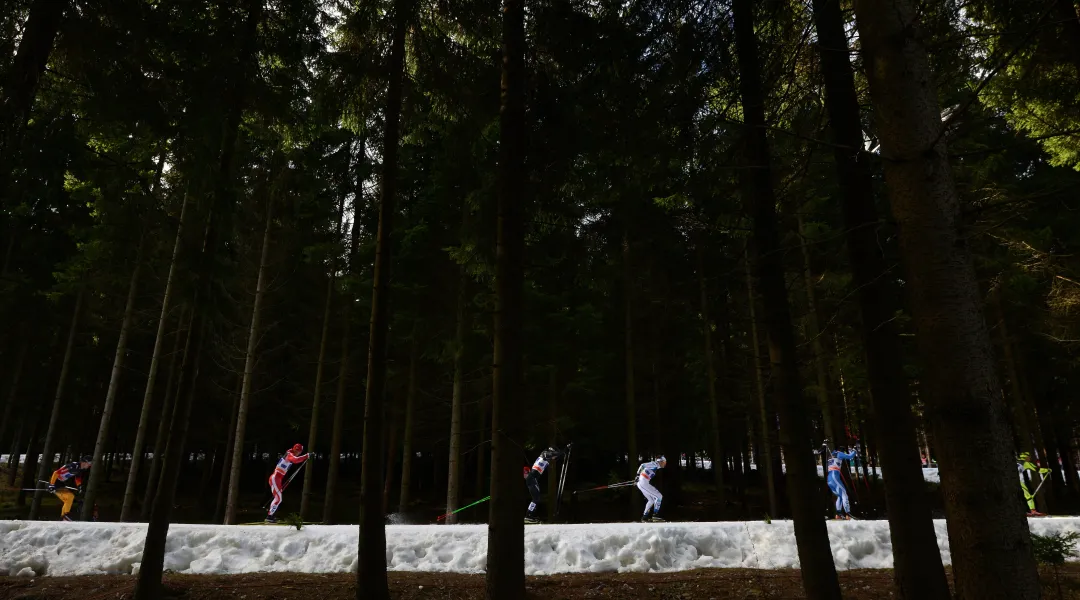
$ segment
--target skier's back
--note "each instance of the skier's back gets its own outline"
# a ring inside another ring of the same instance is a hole
[[[525,520],[528,523],[539,523],[536,513],[536,509],[541,500],[541,496],[539,486],[539,480],[549,465],[551,461],[561,458],[564,453],[550,446],[539,455],[525,475],[526,485],[532,499],[528,507],[528,511]]]

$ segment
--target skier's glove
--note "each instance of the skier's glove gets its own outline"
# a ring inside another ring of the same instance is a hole
[[[56,490],[55,485],[51,485],[51,483],[46,490],[50,493],[55,493]]]

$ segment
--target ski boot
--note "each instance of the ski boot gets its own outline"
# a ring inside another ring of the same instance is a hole
[[[278,521],[276,517],[272,515],[268,515],[265,520],[266,523],[271,524],[276,524]]]
[[[541,524],[540,518],[539,520],[533,512],[528,512],[524,519],[524,524]]]
[[[651,522],[665,522],[665,519],[661,518],[655,514],[648,520]]]
[[[62,521],[72,522],[73,520],[70,516],[65,514],[65,515],[62,516]]]
[[[1044,517],[1048,515],[1041,513],[1035,510],[1032,510],[1026,514],[1027,517]]]

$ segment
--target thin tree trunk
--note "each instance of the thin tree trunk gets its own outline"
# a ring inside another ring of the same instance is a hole
[[[491,496],[489,511],[486,580],[486,599],[491,600],[516,600],[525,598],[524,557],[524,526],[519,502],[522,425],[515,403],[523,397],[524,248],[524,186],[526,181],[525,70],[526,45],[524,19],[524,0],[503,0],[501,97],[495,276],[496,303],[494,318],[494,345],[492,409]]]
[[[756,34],[754,28],[754,2],[750,0],[735,0],[733,4],[736,47],[740,76],[739,82],[746,128],[747,159],[753,168],[743,172],[745,188],[750,195],[756,270],[760,282],[773,376],[777,383],[774,390],[781,421],[780,438],[787,469],[785,480],[792,513],[804,588],[810,600],[841,599],[841,594],[825,522],[821,517],[819,488],[811,448],[811,435],[803,400],[794,338],[784,279],[784,269],[776,220],[776,201],[772,180]]]
[[[351,320],[350,303],[346,301],[344,308],[344,322],[342,326],[342,332],[341,351],[330,449],[327,481],[324,502],[323,523],[332,524],[336,522],[334,518],[335,499],[337,492],[337,486],[342,459],[341,452],[343,428],[345,416],[345,410],[347,383],[352,359],[349,347]]]
[[[168,315],[171,305],[178,260],[183,237],[183,229],[188,203],[188,196],[185,192],[183,197],[177,230],[161,308],[152,356],[133,450],[131,463],[126,484],[120,519],[124,523],[132,517],[139,471],[143,458],[146,434],[149,426],[153,406],[154,390],[163,346]],[[181,316],[180,323],[184,322]]]
[[[134,592],[134,600],[155,600],[163,596],[162,581],[166,542],[175,496],[175,486],[180,469],[191,404],[198,380],[203,340],[206,333],[206,311],[199,302],[211,295],[213,281],[209,272],[209,261],[218,248],[219,230],[212,217],[219,211],[232,211],[235,198],[233,169],[240,124],[246,97],[247,73],[251,71],[255,39],[263,5],[256,0],[250,0],[246,4],[247,16],[239,33],[240,43],[237,63],[226,83],[226,109],[218,165],[212,198],[207,213],[209,219],[201,253],[195,266],[195,274],[201,276],[190,306],[192,316],[188,346],[194,349],[194,355],[186,352],[177,393],[177,405],[173,415],[183,415],[178,427],[170,427],[170,441],[166,448],[166,458],[158,491],[154,498],[153,507],[145,539],[141,565]]]
[[[396,466],[398,457],[399,433],[401,428],[403,415],[397,406],[398,402],[392,402],[384,407],[384,421],[388,431],[385,456],[386,460],[383,472],[385,478],[382,493],[382,504],[384,513],[388,513],[389,509],[391,493],[395,479]],[[390,416],[385,416],[387,412]],[[385,419],[390,419],[387,423]]]
[[[235,524],[239,505],[240,482],[246,425],[251,399],[251,387],[253,381],[257,347],[260,335],[260,321],[262,304],[265,296],[267,283],[266,274],[271,241],[273,197],[267,197],[266,220],[258,270],[258,274],[246,351],[242,388],[237,416],[236,429],[234,438],[233,457],[230,469],[229,489],[226,504],[224,525]]]
[[[398,511],[403,513],[411,502],[411,484],[412,478],[414,419],[417,384],[417,365],[419,361],[419,345],[418,338],[420,333],[419,320],[414,328],[408,375],[409,379],[407,393],[404,421],[401,478]]]
[[[473,497],[478,498],[485,496],[485,489],[490,490],[490,481],[485,475],[489,453],[484,451],[483,446],[491,441],[487,434],[490,429],[490,422],[488,416],[488,405],[490,401],[486,402],[482,398],[477,404],[478,411],[477,414],[478,419],[477,426],[478,438],[478,443],[476,447],[476,477]],[[489,483],[486,489],[484,483]]]
[[[154,498],[156,494],[162,466],[175,404],[176,392],[175,381],[178,361],[182,361],[187,352],[191,335],[190,328],[193,315],[187,319],[186,326],[184,320],[188,307],[184,305],[181,309],[175,334],[174,347],[170,357],[170,361],[164,396],[147,481],[140,512],[140,520],[145,522],[149,520]]]
[[[313,396],[311,417],[307,442],[307,452],[314,452],[317,441],[318,428],[322,391],[322,385],[326,359],[326,353],[329,337],[329,326],[332,315],[333,296],[337,279],[336,277],[339,265],[339,254],[335,252],[334,257],[330,262],[330,267],[327,279],[327,283],[318,358]],[[309,470],[304,476],[300,513],[301,520],[305,520],[310,512],[310,504],[313,491],[314,473]],[[341,240],[342,230],[342,225],[347,198],[347,194],[343,194],[337,216],[337,240]]]
[[[82,308],[86,285],[82,285],[77,294],[60,373],[48,426],[44,441],[41,460],[38,466],[36,478],[39,481],[48,479],[54,453],[53,444],[62,411],[62,402],[69,371],[75,341],[79,318]],[[34,494],[28,519],[37,520],[43,493],[39,486]]]
[[[824,425],[825,437],[833,443],[837,443],[839,433],[842,432],[842,419],[837,419],[829,392],[829,384],[824,352],[820,337],[816,296],[809,249],[807,242],[803,219],[800,215],[797,219],[804,265],[804,281],[807,297],[808,308],[806,316],[806,336],[811,344],[817,382],[817,394],[819,407],[822,412]]]
[[[456,323],[453,362],[453,380],[451,413],[446,513],[451,513],[459,507],[463,459],[461,452],[464,364],[463,359],[467,313],[467,298],[468,276],[463,266],[458,266],[459,274]],[[446,520],[447,524],[456,524],[457,514],[450,514]]]
[[[318,428],[322,389],[322,383],[326,357],[327,343],[329,336],[329,326],[332,315],[333,293],[336,280],[336,269],[332,268],[328,278],[323,317],[323,324],[320,341],[313,396],[311,417],[307,442],[307,452],[313,452],[317,441]],[[300,519],[305,521],[309,513],[312,494],[314,477],[310,469],[304,476],[303,488],[300,511]]]
[[[628,465],[631,469],[635,468],[640,457],[637,445],[635,381],[634,370],[633,292],[631,257],[629,234],[624,225],[622,245],[622,257],[624,296],[624,342],[625,402],[626,416]]]
[[[215,523],[224,522],[224,511],[235,446],[235,436],[243,378],[242,374],[238,378],[231,408],[227,440],[223,455],[223,461],[213,519]],[[310,473],[306,473],[304,478],[310,478]]]
[[[843,191],[844,212],[848,251],[859,301],[875,428],[877,432],[891,537],[896,550],[894,557],[894,574],[900,597],[915,600],[948,600],[950,594],[936,539],[929,501],[919,460],[920,454],[911,394],[903,369],[904,360],[894,319],[898,303],[897,291],[891,288],[887,265],[877,242],[875,227],[878,217],[875,210],[872,176],[862,149],[863,137],[854,78],[839,0],[814,0],[813,5],[826,91],[826,102],[835,141],[834,152],[838,180]]]
[[[387,342],[389,323],[389,283],[392,260],[392,236],[397,197],[398,157],[407,30],[412,9],[412,0],[394,0],[394,28],[390,58],[390,78],[386,97],[383,156],[378,227],[376,238],[365,397],[363,449],[361,459],[361,484],[357,582],[357,600],[389,600],[384,513],[379,490],[383,480],[383,420],[385,401]]]
[[[0,418],[0,443],[2,443],[8,425],[12,420],[12,416],[17,400],[19,387],[25,364],[25,360],[30,344],[29,337],[26,337],[21,345],[12,372],[12,379],[8,393],[8,397],[3,414]]]
[[[556,442],[558,431],[559,402],[560,390],[559,370],[558,365],[553,365],[550,370],[548,411],[549,417],[549,439],[552,444]],[[548,504],[547,508],[548,520],[552,521],[555,517],[555,511],[558,499],[558,490],[559,472],[564,466],[558,461],[552,461],[548,468]]]
[[[779,517],[779,512],[773,458],[773,441],[770,434],[772,427],[765,391],[764,378],[756,313],[756,298],[749,255],[745,263],[750,325],[755,387],[757,399],[760,433],[760,442],[755,449],[754,457],[759,471],[765,473],[765,482],[769,506],[769,514],[774,517]]]
[[[7,462],[8,475],[7,476],[8,486],[13,488],[19,466],[19,460],[21,452],[22,437],[26,426],[25,420],[21,420],[15,434]]]
[[[1041,594],[1027,523],[1016,505],[1016,473],[985,320],[981,309],[978,286],[947,153],[939,104],[914,5],[910,0],[855,1],[855,13],[881,146],[892,211],[898,225],[918,344],[926,369],[926,396],[939,459],[957,596],[960,600],[1035,599]]]
[[[707,386],[711,424],[710,439],[711,444],[710,453],[713,464],[713,475],[717,493],[717,499],[722,502],[724,498],[724,471],[723,467],[724,459],[721,441],[721,428],[719,402],[716,387],[716,372],[714,360],[712,329],[713,325],[709,313],[708,293],[704,269],[704,248],[700,240],[696,250],[698,278],[700,290],[700,301],[705,351]]]
[[[100,422],[93,457],[93,465],[101,464],[110,430],[113,413],[126,357],[128,339],[134,314],[134,307],[137,294],[138,282],[142,266],[142,258],[145,241],[145,234],[140,239],[135,259],[135,263],[129,283],[129,289],[108,388]],[[90,470],[89,480],[84,499],[81,516],[82,521],[88,521],[93,514],[95,500],[105,472],[99,468]]]

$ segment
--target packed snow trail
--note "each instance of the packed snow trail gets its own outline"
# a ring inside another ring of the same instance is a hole
[[[759,522],[543,525],[527,527],[525,535],[525,572],[530,575],[595,572],[665,572],[704,568],[799,568],[792,521],[774,521],[770,524]],[[358,528],[354,525],[332,526],[306,525],[301,531],[285,526],[172,525],[169,532],[164,568],[182,574],[236,574],[258,572],[348,572],[356,570]],[[48,576],[137,573],[146,529],[144,524],[0,521],[0,576]],[[391,525],[386,527],[388,569],[396,571],[483,573],[486,562],[486,525]],[[887,521],[829,521],[828,528],[837,569],[888,568],[893,565],[891,544]],[[1030,519],[1031,530],[1038,534],[1080,531],[1080,517]],[[944,563],[951,563],[945,521],[934,521]]]

